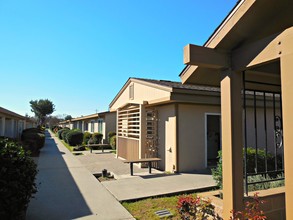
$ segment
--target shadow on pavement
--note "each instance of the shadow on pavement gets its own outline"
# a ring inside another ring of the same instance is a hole
[[[31,200],[28,209],[26,219],[73,219],[91,215],[92,213],[82,195],[71,174],[67,164],[64,160],[63,156],[67,156],[65,152],[60,152],[54,140],[46,130],[46,142],[44,147],[41,151],[38,164],[38,168],[37,183],[39,183],[38,191],[34,199]]]

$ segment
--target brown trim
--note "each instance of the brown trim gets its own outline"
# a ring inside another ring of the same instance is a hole
[[[80,117],[77,117],[70,120],[70,121],[74,122],[72,121],[79,121],[87,119],[100,118],[101,118],[107,114],[111,114],[116,112],[112,111],[114,112],[107,111],[106,112],[102,112],[93,114]]]

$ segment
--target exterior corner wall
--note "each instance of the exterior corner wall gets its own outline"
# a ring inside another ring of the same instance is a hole
[[[179,104],[178,111],[178,152],[178,164],[180,172],[187,171],[201,170],[206,168],[206,158],[205,121],[205,113],[220,113],[221,111],[220,106],[208,105],[184,104]]]
[[[108,143],[108,133],[112,131],[115,132],[116,132],[116,121],[117,113],[115,112],[110,112],[112,113],[107,113],[105,117],[105,125],[104,129],[105,131],[105,135],[103,139],[104,139],[104,143]]]

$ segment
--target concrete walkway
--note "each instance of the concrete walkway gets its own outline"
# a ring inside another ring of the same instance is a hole
[[[156,196],[172,194],[182,193],[186,192],[207,190],[211,188],[215,187],[215,182],[211,175],[204,174],[186,173],[182,173],[178,174],[171,174],[169,175],[165,174],[138,176],[131,178],[120,179],[115,181],[106,181],[101,183],[115,196],[117,200],[122,201],[132,200]]]
[[[92,154],[88,151],[82,153],[85,155],[76,156],[76,157],[92,174],[101,173],[103,169],[107,169],[108,171],[114,175],[115,179],[132,178],[130,175],[130,165],[127,163],[123,163],[123,161],[119,159],[117,159],[115,154],[108,152],[103,153],[100,151],[96,151]],[[134,172],[134,176],[132,177],[149,175],[149,173],[148,168],[140,168],[137,166],[135,164],[133,168]],[[152,169],[152,175],[159,174],[163,174],[164,172],[154,169]]]
[[[192,191],[199,191],[215,187],[215,182],[210,174],[206,172],[183,173],[175,174],[165,174],[164,172],[152,169],[152,174],[149,174],[147,168],[140,168],[134,165],[134,176],[130,176],[129,164],[124,164],[122,160],[116,158],[114,154],[110,153],[106,153],[96,152],[92,154],[88,152],[84,152],[84,155],[76,156],[79,161],[92,173],[101,173],[102,169],[106,169],[113,174],[117,180],[113,181],[106,181],[101,183],[120,201],[133,200],[155,196]]]
[[[112,219],[134,219],[131,215],[103,186],[84,166],[78,159],[69,152],[57,138],[53,137],[52,138],[48,132],[46,134],[46,142],[45,146],[41,151],[38,161],[38,166],[39,172],[37,176],[37,183],[39,183],[38,191],[34,199],[32,199],[29,205],[27,213],[27,220],[42,219],[66,220],[73,219],[99,219],[103,220]]]

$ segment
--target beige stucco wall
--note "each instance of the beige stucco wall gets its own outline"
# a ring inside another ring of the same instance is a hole
[[[210,105],[182,104],[178,104],[178,127],[177,131],[178,133],[176,136],[176,115],[175,104],[170,104],[166,105],[155,107],[158,111],[158,138],[159,136],[158,144],[158,155],[162,160],[159,164],[160,169],[168,171],[173,171],[173,167],[176,163],[176,137],[178,140],[178,171],[188,171],[204,169],[206,168],[206,134],[205,136],[206,128],[206,114],[220,114],[220,106]],[[253,115],[254,113],[252,108],[247,109],[247,134],[248,146],[255,147],[255,142],[254,121]],[[268,150],[272,153],[274,153],[273,112],[271,108],[267,110]],[[264,146],[265,135],[264,130],[264,123],[263,108],[259,108],[257,111],[258,129],[258,139],[259,147]],[[169,150],[171,147],[171,153]]]
[[[176,153],[178,156],[178,167],[175,167],[175,170],[180,171],[190,171],[204,169],[206,164],[205,145],[205,113],[220,113],[220,106],[187,104],[178,104],[178,122],[176,119],[176,104],[170,104],[168,105],[160,106],[156,108],[158,111],[158,134],[159,138],[158,143],[158,155],[162,160],[159,164],[160,169],[172,172],[174,167],[173,166],[176,165]],[[176,151],[176,146],[178,142],[178,154]],[[171,147],[171,152],[169,151]]]
[[[163,170],[170,171],[170,173],[173,169],[173,164],[176,164],[176,154],[175,156],[176,141],[175,136],[176,138],[176,123],[175,108],[175,104],[170,104],[168,105],[160,106],[156,108],[158,112],[158,156],[163,160],[158,163],[160,169]],[[167,151],[170,147],[172,150],[172,152]]]
[[[170,96],[170,92],[144,85],[135,82],[131,82],[121,94],[119,97],[111,107],[111,111],[116,110],[121,107],[128,103],[141,103],[144,101],[156,100],[157,99],[168,97]],[[133,99],[129,99],[129,86],[133,84],[134,86],[134,95]]]
[[[103,138],[104,143],[108,143],[108,133],[111,131],[116,132],[116,119],[117,113],[115,112],[110,112],[112,113],[107,113],[105,116],[104,123],[105,121],[104,128],[105,134]]]
[[[205,168],[205,162],[206,158],[205,151],[205,113],[220,113],[220,106],[204,105],[179,104],[178,109],[178,147],[179,171],[189,171],[203,169]]]

